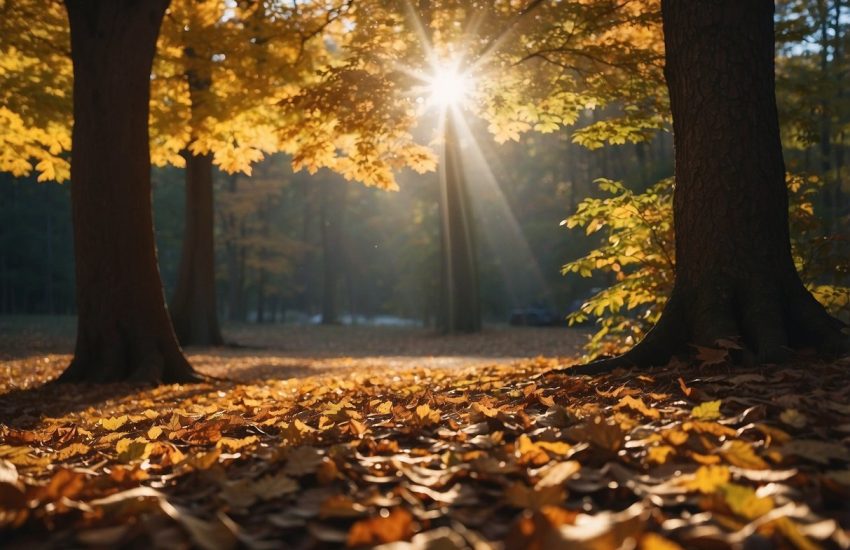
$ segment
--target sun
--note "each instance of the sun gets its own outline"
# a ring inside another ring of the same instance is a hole
[[[460,106],[468,99],[473,87],[472,78],[466,73],[460,71],[457,63],[448,63],[444,64],[436,64],[428,81],[429,103],[444,108]]]

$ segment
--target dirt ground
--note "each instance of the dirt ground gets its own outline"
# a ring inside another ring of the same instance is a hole
[[[444,336],[425,328],[354,326],[328,326],[231,324],[224,327],[225,338],[230,345],[220,348],[186,348],[195,367],[205,374],[245,381],[269,378],[286,378],[325,374],[351,368],[460,367],[480,365],[504,365],[540,356],[568,361],[580,355],[587,331],[579,329],[488,326],[480,334]],[[47,379],[61,371],[70,359],[74,344],[75,322],[73,317],[20,316],[0,318],[0,375],[21,371],[20,362],[33,362],[34,356],[40,359],[31,365],[33,380],[3,380],[1,384],[22,387]]]

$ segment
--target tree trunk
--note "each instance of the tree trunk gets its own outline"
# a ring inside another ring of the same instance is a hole
[[[185,150],[183,155],[186,160],[185,178],[186,182],[185,227],[181,257],[177,283],[170,307],[171,317],[177,337],[182,345],[217,346],[224,344],[218,321],[216,297],[214,244],[214,207],[212,154],[195,155]]]
[[[481,321],[478,274],[472,211],[463,169],[460,148],[453,115],[450,111],[446,117],[444,166],[440,169],[443,188],[441,195],[441,230],[442,256],[440,329],[446,333],[475,332],[481,330]]]
[[[789,348],[813,347],[829,354],[846,350],[847,340],[841,332],[842,324],[829,316],[802,284],[793,264],[789,243],[788,202],[774,88],[773,2],[769,0],[662,1],[666,56],[665,74],[670,95],[674,129],[676,187],[674,197],[676,249],[676,282],[659,323],[640,344],[619,358],[590,365],[579,371],[600,372],[622,364],[664,365],[674,353],[686,351],[689,344],[713,346],[719,338],[737,340],[745,347],[744,359],[773,362],[785,359]]]
[[[320,217],[323,254],[323,278],[322,317],[321,321],[323,325],[332,325],[338,323],[338,315],[337,300],[340,269],[344,253],[341,244],[348,185],[346,182],[326,179],[322,183],[323,187]]]
[[[48,186],[44,186],[45,214],[45,249],[44,294],[45,312],[48,314],[54,314],[54,283],[53,279],[54,267],[53,218],[51,195],[53,190]]]
[[[171,304],[171,316],[178,339],[182,345],[218,346],[224,343],[219,326],[215,278],[213,160],[211,153],[196,155],[187,150],[182,153],[186,161],[185,176],[185,229],[177,283]],[[194,140],[201,123],[201,110],[212,82],[208,69],[203,63],[195,63],[200,59],[194,47],[190,45],[183,48],[186,65],[185,76],[189,87],[192,131]]]
[[[109,382],[125,380],[151,382],[182,382],[197,379],[177,342],[166,307],[157,262],[152,219],[148,123],[149,101],[149,80],[160,22],[168,4],[168,0],[66,0],[70,23],[74,82],[74,123],[72,141],[71,191],[76,261],[76,291],[78,307],[78,327],[74,359],[59,380],[70,382]]]

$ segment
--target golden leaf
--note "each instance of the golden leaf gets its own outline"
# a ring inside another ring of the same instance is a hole
[[[716,400],[705,402],[697,406],[692,409],[691,416],[700,420],[711,420],[719,418],[722,416],[720,412],[721,400]]]
[[[100,420],[99,424],[105,429],[109,431],[113,431],[117,430],[123,426],[128,422],[129,418],[126,414],[118,417],[106,418]]]
[[[413,516],[406,510],[402,508],[395,508],[386,515],[362,520],[354,523],[348,532],[347,543],[349,547],[360,546],[374,546],[378,544],[384,544],[409,539],[413,532]]]
[[[760,457],[756,454],[753,448],[749,443],[738,440],[726,442],[720,450],[720,454],[731,464],[742,468],[753,469],[768,469],[769,465]]]
[[[659,419],[661,415],[658,410],[646,405],[641,398],[637,398],[627,395],[621,399],[615,408],[617,409],[628,408],[639,413],[648,418],[655,419]]]
[[[676,543],[654,532],[646,532],[641,538],[639,548],[641,550],[682,550],[682,547]]]
[[[726,504],[732,512],[741,517],[748,520],[754,520],[771,511],[774,507],[773,500],[769,497],[758,497],[752,488],[732,483],[723,486],[722,490]]]
[[[717,466],[709,465],[707,466],[702,466],[697,470],[692,478],[683,482],[683,486],[689,490],[697,491],[704,494],[710,494],[714,492],[719,488],[730,482],[731,476],[728,466]]]

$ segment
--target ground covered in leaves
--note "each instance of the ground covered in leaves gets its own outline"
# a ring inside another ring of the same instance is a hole
[[[697,363],[644,373],[621,371],[602,377],[573,376],[558,370],[569,363],[562,358],[423,367],[375,362],[368,368],[335,368],[291,379],[262,378],[158,388],[37,386],[60,369],[65,355],[5,361],[0,409],[0,536],[4,547],[81,547],[319,548],[386,545],[390,548],[588,548],[850,548],[850,360],[743,369],[726,364],[724,351],[702,352]],[[19,374],[31,387],[16,388],[8,384]]]

